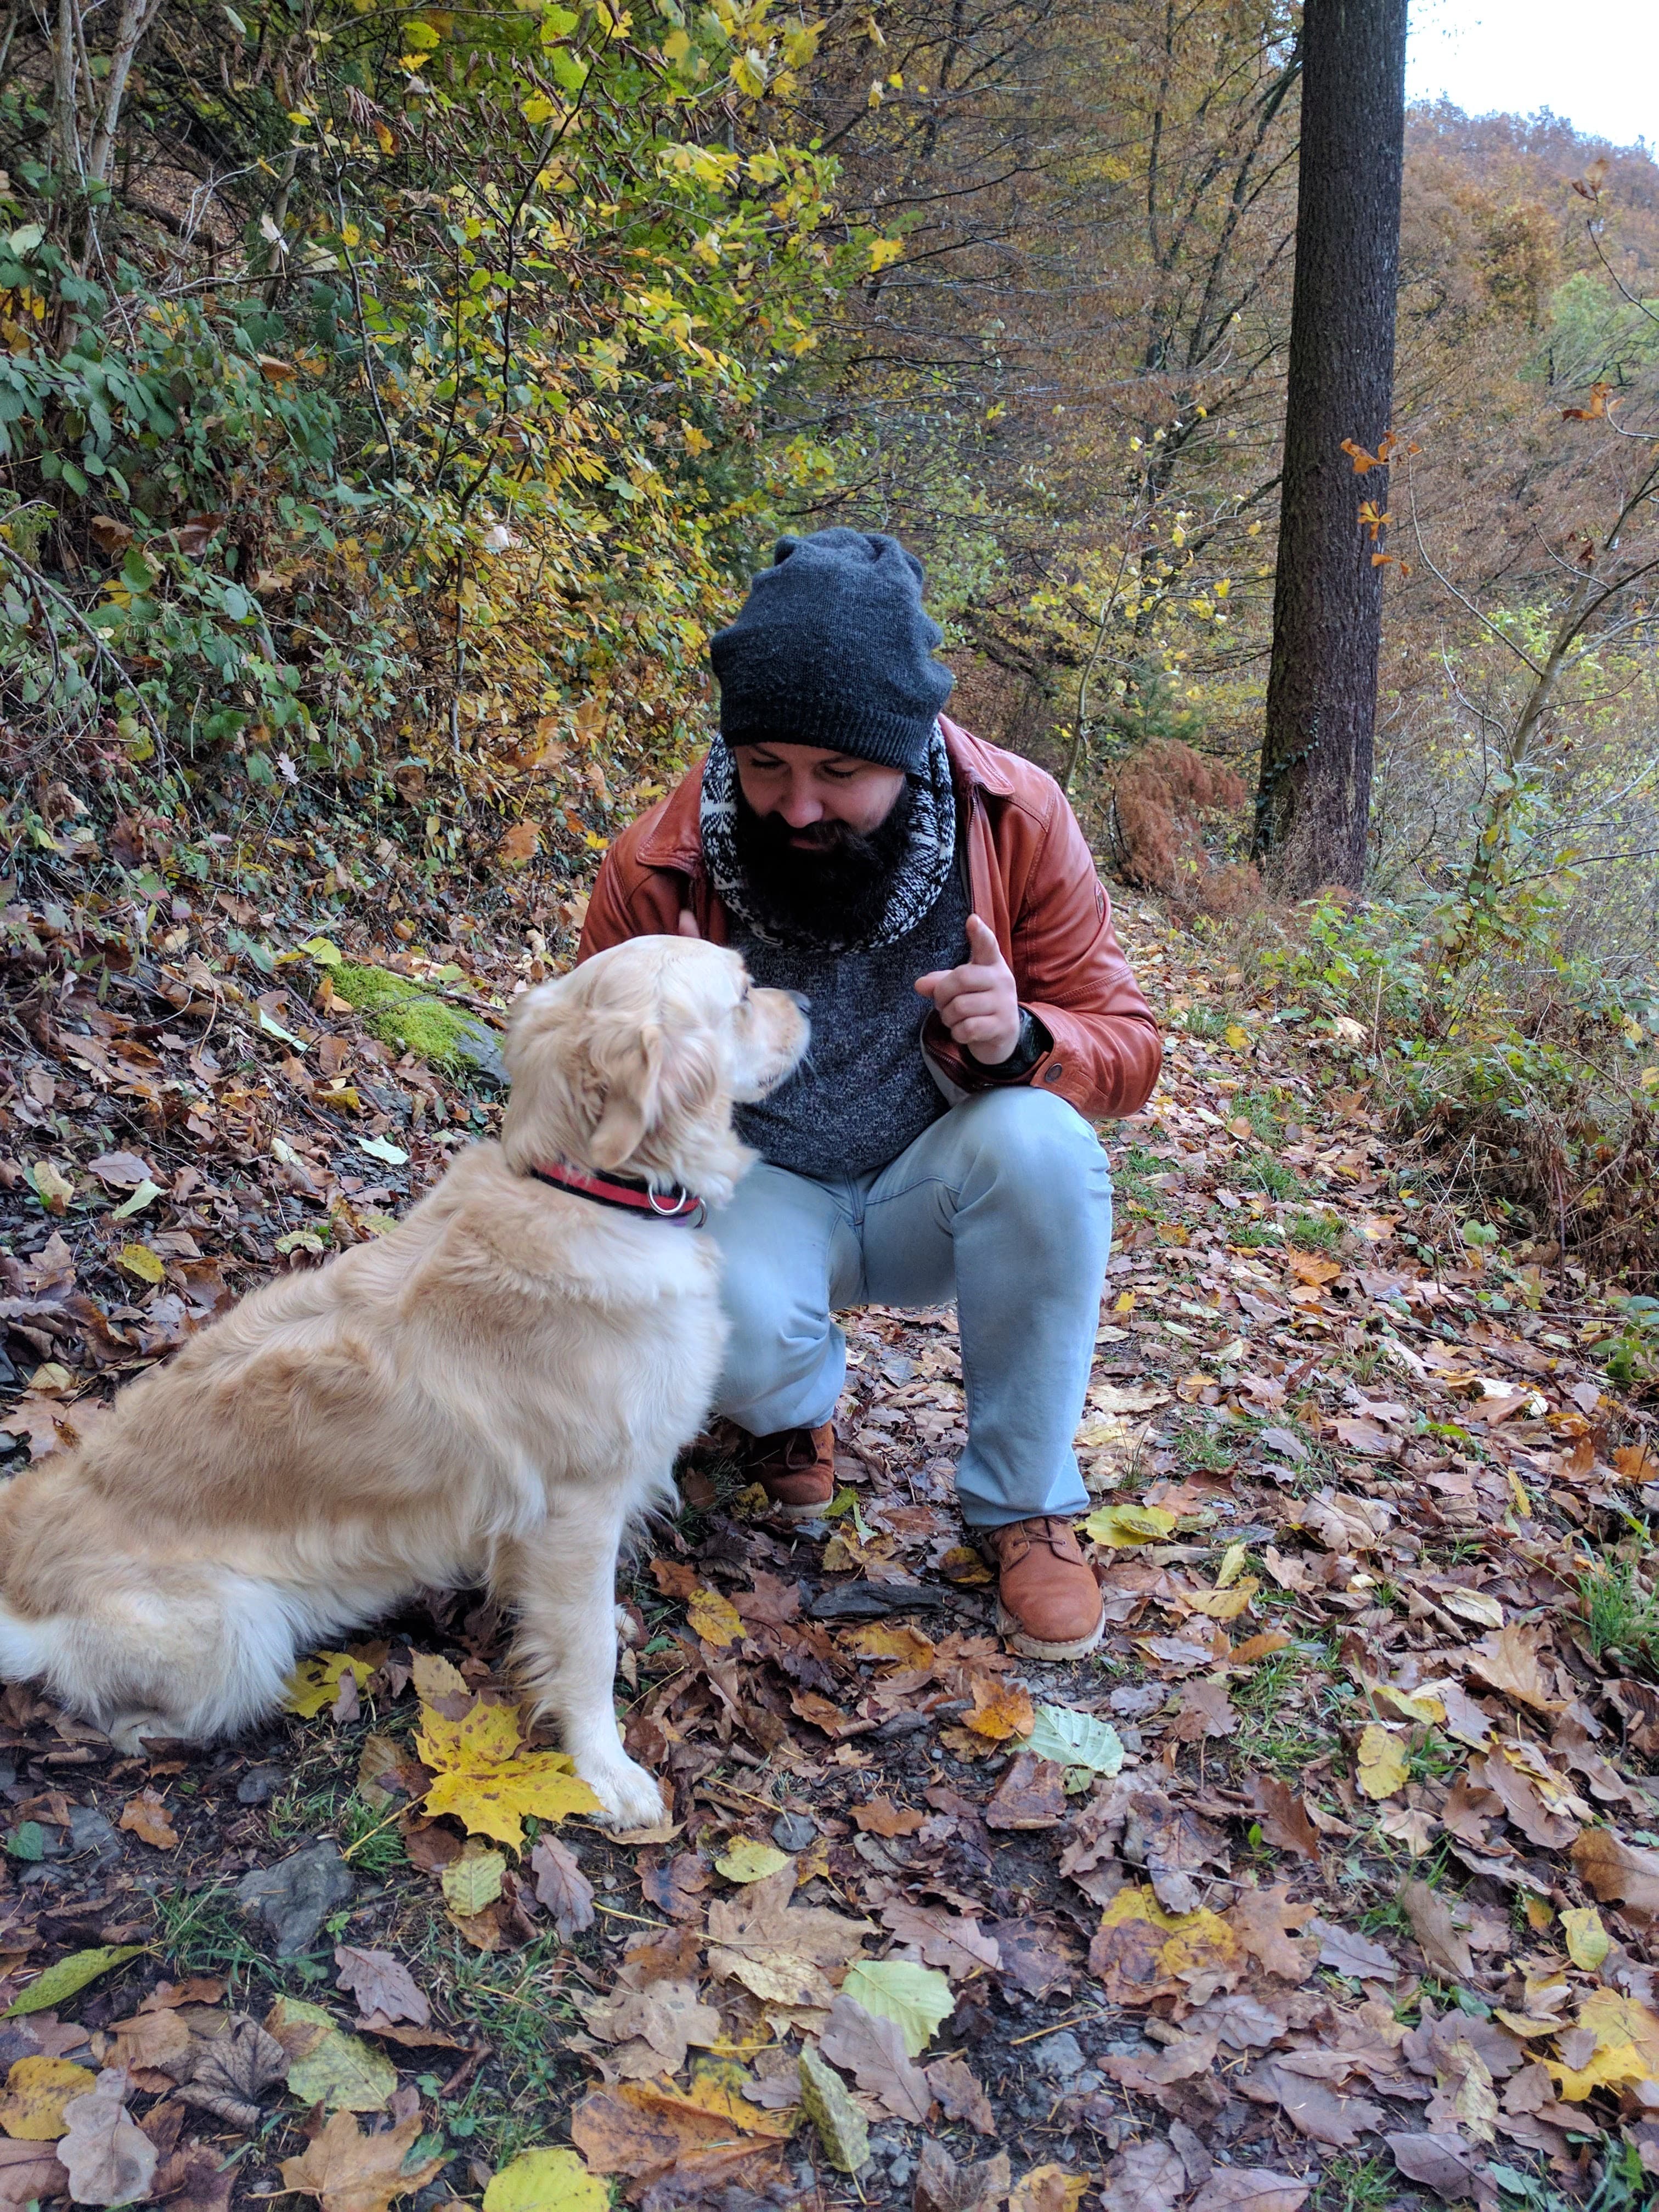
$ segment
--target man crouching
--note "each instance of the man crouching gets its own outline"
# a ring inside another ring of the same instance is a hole
[[[890,537],[836,528],[780,542],[735,622],[711,641],[721,726],[702,767],[622,834],[605,860],[583,929],[583,958],[628,937],[679,930],[737,947],[756,984],[790,989],[811,1002],[812,1047],[796,1074],[737,1123],[762,1158],[709,1225],[722,1248],[732,1339],[715,1407],[747,1437],[744,1471],[784,1513],[807,1518],[833,1497],[834,1412],[845,1379],[845,1340],[832,1313],[862,1304],[957,1306],[969,1431],[956,1481],[963,1517],[999,1572],[1000,1631],[1021,1654],[1053,1660],[1086,1654],[1103,1634],[1102,1599],[1071,1526],[1088,1505],[1073,1447],[1089,1378],[1113,1223],[1109,1167],[1090,1121],[1135,1113],[1150,1096],[1162,1062],[1158,1030],[1115,939],[1107,896],[1069,804],[1049,775],[940,717],[954,679],[933,654],[942,634],[922,609],[922,566]]]

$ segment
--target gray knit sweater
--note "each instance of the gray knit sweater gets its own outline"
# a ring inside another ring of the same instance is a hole
[[[893,1160],[948,1108],[922,1057],[919,1036],[931,1007],[913,988],[921,975],[959,965],[968,957],[966,923],[971,903],[961,854],[932,908],[908,933],[890,944],[862,951],[825,954],[778,946],[743,930],[732,938],[757,985],[793,989],[811,999],[811,1042],[808,1056],[793,1077],[763,1103],[737,1109],[737,1132],[770,1164],[818,1179],[867,1175]]]

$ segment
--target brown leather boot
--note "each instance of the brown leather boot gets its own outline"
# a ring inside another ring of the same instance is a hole
[[[1098,1645],[1103,1634],[1103,1607],[1099,1588],[1067,1518],[1038,1516],[983,1532],[980,1540],[999,1572],[998,1632],[1018,1654],[1036,1658],[1055,1660],[1081,1657]]]
[[[743,1459],[746,1480],[762,1484],[774,1508],[787,1521],[805,1521],[819,1516],[833,1499],[836,1486],[834,1468],[835,1434],[833,1424],[826,1423],[816,1428],[797,1428],[746,1439]]]

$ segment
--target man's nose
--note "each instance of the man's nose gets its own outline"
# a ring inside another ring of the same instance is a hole
[[[815,824],[825,817],[822,801],[806,787],[789,792],[777,810],[792,828],[800,830]]]

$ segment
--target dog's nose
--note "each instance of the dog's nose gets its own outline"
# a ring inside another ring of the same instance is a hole
[[[800,1012],[810,1012],[811,1002],[810,997],[806,994],[793,989],[787,989],[786,994],[793,1002]]]

